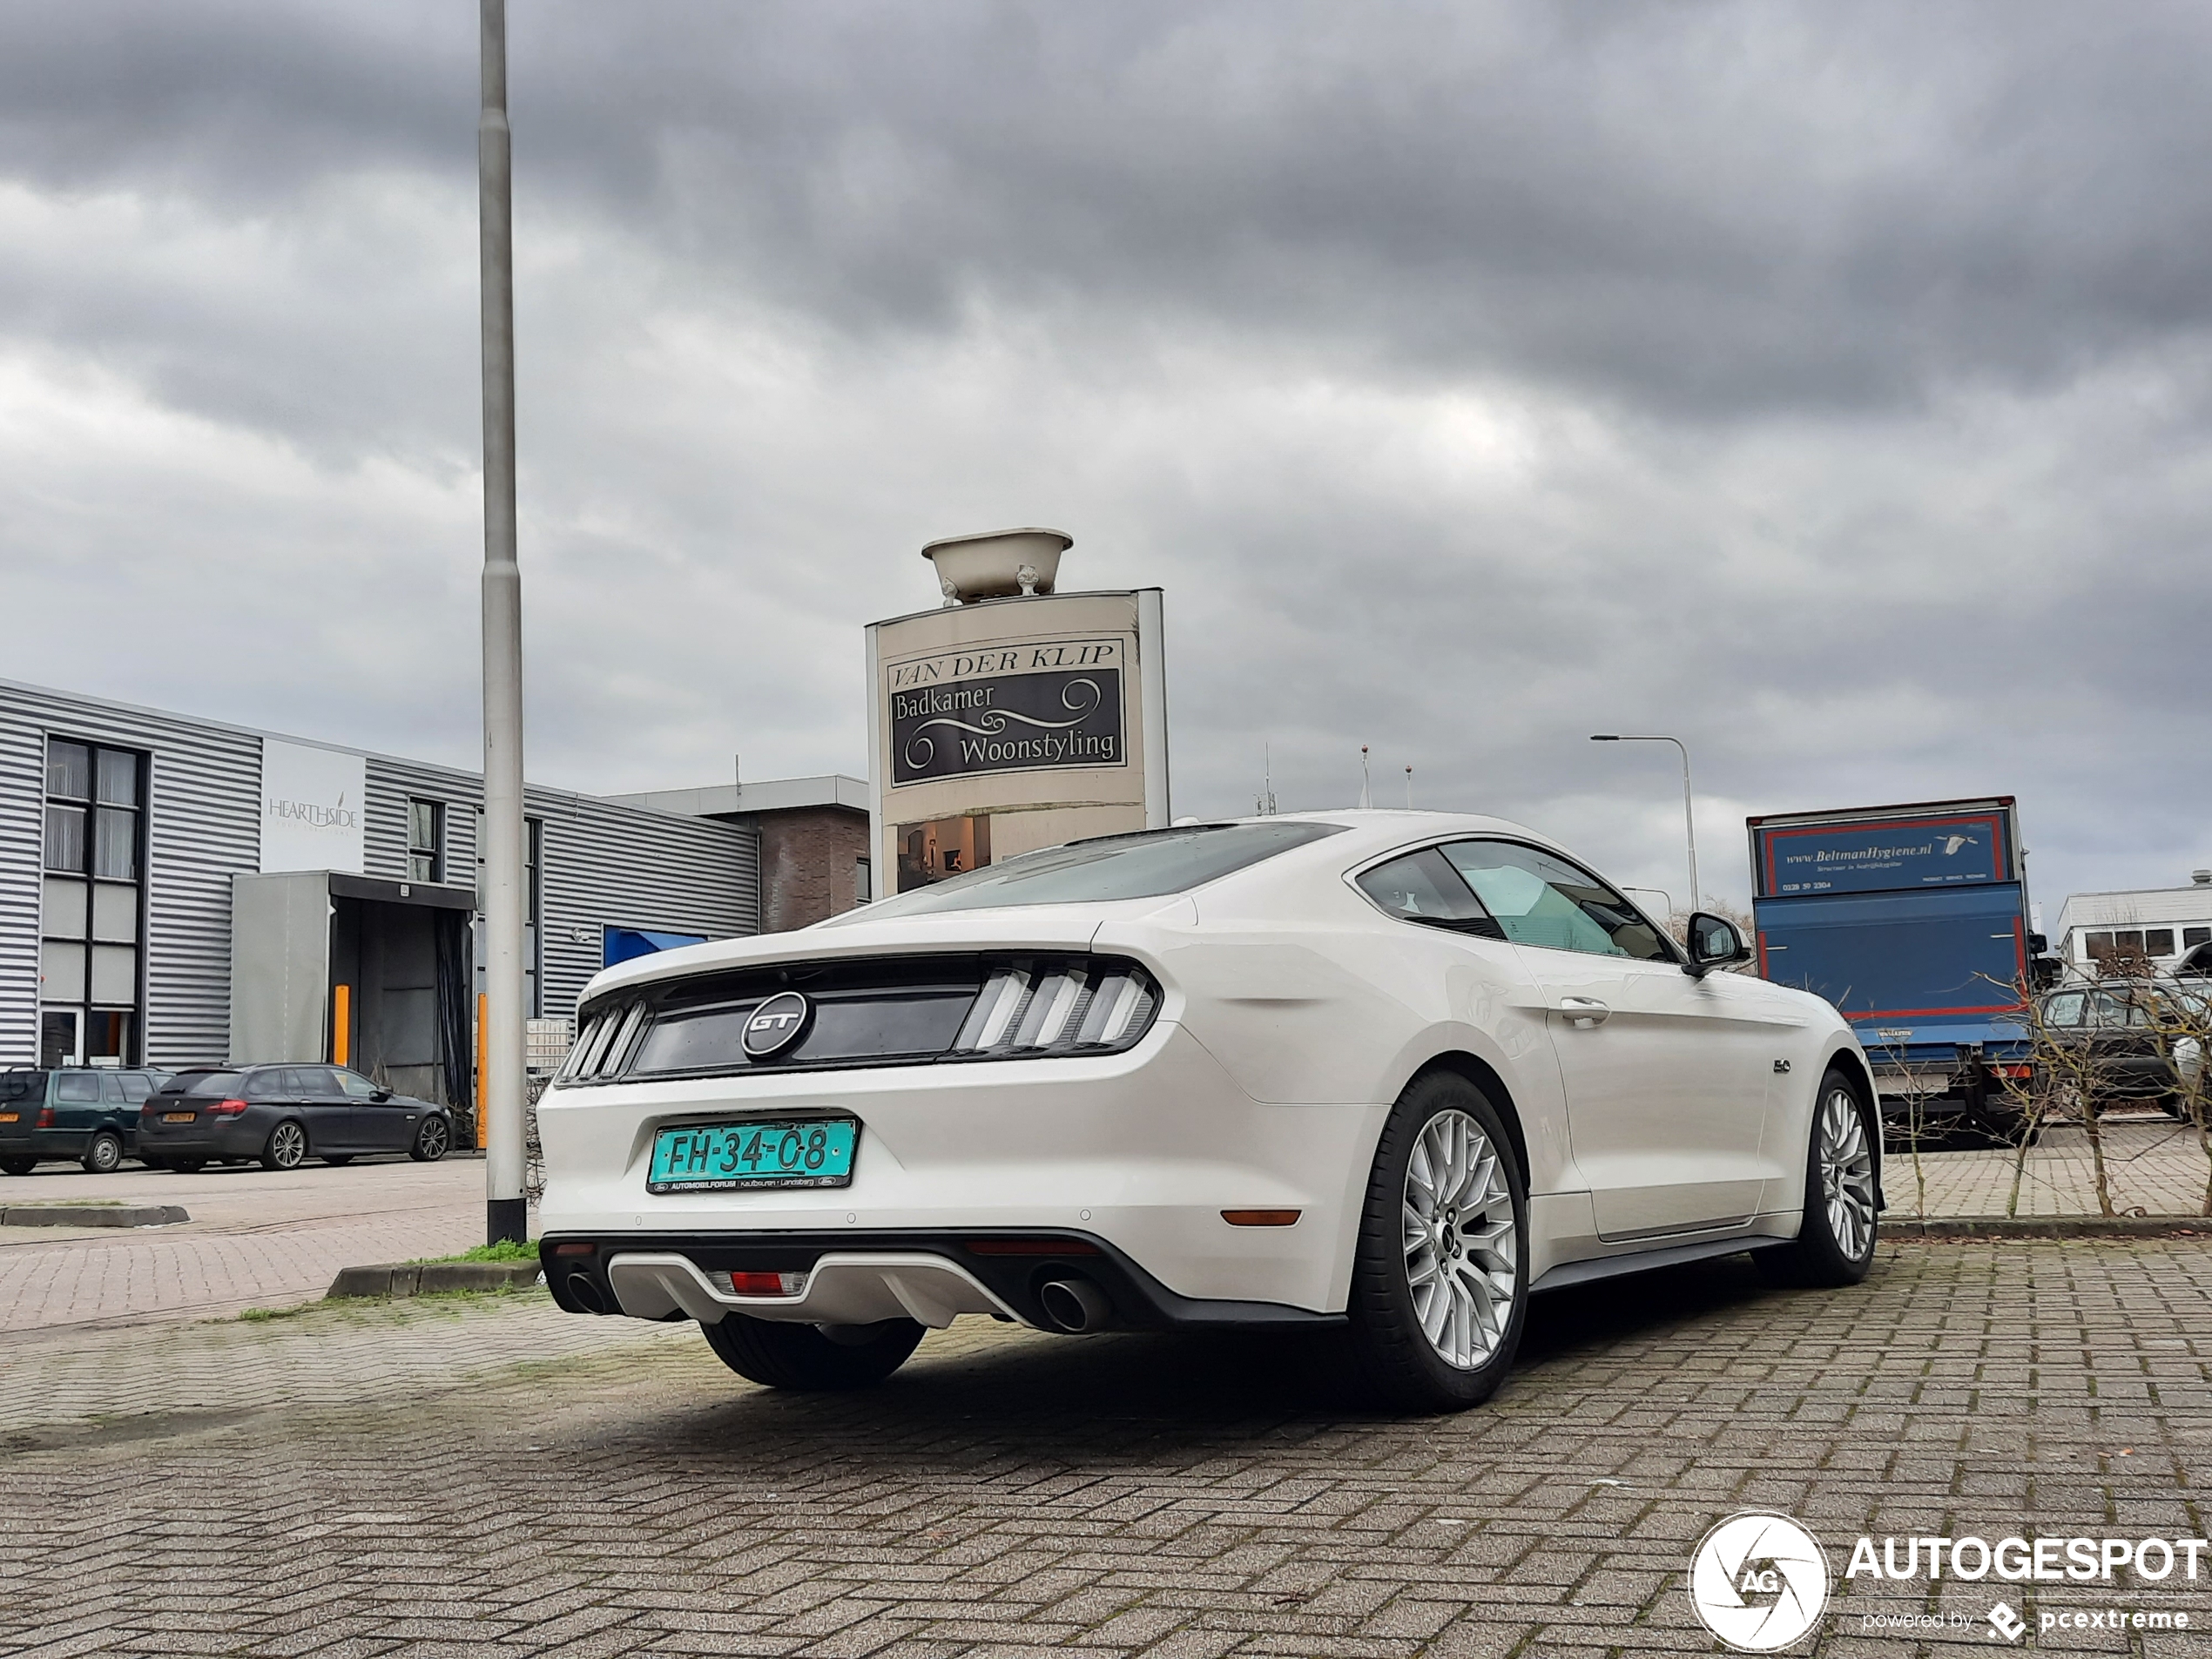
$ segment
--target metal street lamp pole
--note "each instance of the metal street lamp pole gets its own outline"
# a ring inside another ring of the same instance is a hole
[[[527,1238],[527,1205],[524,1193],[525,948],[526,912],[523,752],[521,590],[516,545],[510,135],[507,115],[504,0],[481,0],[480,229],[485,543],[482,592],[484,772],[484,813],[480,900],[486,932],[485,1033],[480,1042],[486,1074],[482,1091],[487,1130],[487,1238],[491,1244]]]
[[[1589,740],[1596,742],[1649,741],[1673,744],[1680,752],[1683,768],[1685,821],[1691,912],[1696,913],[1702,906],[1697,873],[1690,766],[1687,746],[1677,738],[1661,735],[1594,734]]]

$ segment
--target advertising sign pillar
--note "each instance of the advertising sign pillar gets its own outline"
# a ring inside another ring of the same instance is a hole
[[[1023,529],[936,542],[923,550],[936,563],[945,608],[873,624],[867,630],[872,787],[871,882],[876,898],[912,889],[1028,851],[1086,837],[1165,826],[1170,820],[1161,590],[1055,593],[1058,562],[1071,539],[1056,530]]]

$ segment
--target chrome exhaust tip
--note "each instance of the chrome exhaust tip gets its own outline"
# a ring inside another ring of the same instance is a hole
[[[586,1272],[579,1271],[571,1274],[566,1281],[566,1286],[570,1298],[587,1312],[602,1316],[610,1312],[604,1295],[595,1280]]]
[[[1039,1298],[1043,1312],[1055,1328],[1068,1334],[1084,1333],[1103,1328],[1110,1320],[1113,1307],[1102,1291],[1089,1280],[1077,1278],[1051,1279],[1040,1288]]]

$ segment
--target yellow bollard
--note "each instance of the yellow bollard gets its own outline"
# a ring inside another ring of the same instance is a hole
[[[348,1065],[350,1055],[350,986],[342,983],[333,986],[333,1023],[331,1049],[333,1062],[340,1066]]]
[[[488,995],[481,993],[477,998],[475,1055],[475,1096],[476,1148],[481,1150],[488,1148],[488,1027],[487,1022]]]

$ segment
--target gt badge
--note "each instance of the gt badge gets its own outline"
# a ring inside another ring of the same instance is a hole
[[[746,1021],[740,1041],[747,1057],[756,1060],[768,1059],[792,1047],[806,1031],[812,1010],[806,997],[799,993],[786,990],[762,1001]]]

